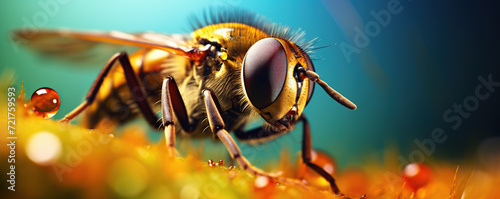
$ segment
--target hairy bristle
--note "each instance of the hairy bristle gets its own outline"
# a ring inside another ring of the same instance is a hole
[[[305,32],[300,29],[296,30],[293,30],[286,26],[280,24],[272,23],[263,16],[248,10],[231,7],[222,7],[218,8],[211,8],[203,10],[201,16],[193,14],[190,18],[190,23],[193,30],[199,29],[209,25],[224,23],[242,23],[259,29],[273,37],[289,40],[301,48],[304,52],[309,53],[312,49],[316,39],[306,42],[304,41]]]

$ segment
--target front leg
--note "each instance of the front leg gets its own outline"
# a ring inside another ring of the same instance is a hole
[[[220,114],[220,107],[218,103],[217,99],[215,95],[211,90],[206,89],[202,91],[204,97],[206,110],[210,127],[215,134],[223,143],[233,159],[245,170],[257,176],[263,176],[274,179],[274,180],[286,183],[292,183],[307,189],[307,187],[301,182],[297,180],[280,177],[266,172],[252,165],[241,153],[240,149],[231,136],[225,129],[225,125],[223,120]]]
[[[304,114],[299,118],[303,123],[303,128],[302,151],[302,157],[303,163],[320,175],[330,183],[331,188],[333,192],[337,194],[340,192],[337,186],[333,177],[322,168],[311,162],[312,144],[311,138],[311,134],[309,124]],[[283,132],[278,132],[267,130],[263,127],[259,127],[248,131],[244,131],[240,129],[235,132],[236,137],[241,140],[246,141],[253,141],[260,142],[268,140],[274,138],[283,134]]]
[[[312,147],[311,134],[309,124],[304,114],[300,118],[303,122],[303,130],[302,151],[302,159],[305,164],[312,169],[322,176],[325,179],[329,182],[332,190],[335,194],[339,194],[340,192],[339,188],[338,187],[335,182],[335,179],[327,172],[322,168],[311,162],[312,151]]]

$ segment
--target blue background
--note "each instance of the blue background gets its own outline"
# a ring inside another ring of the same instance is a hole
[[[306,40],[319,39],[315,47],[330,46],[316,51],[314,64],[318,73],[326,82],[358,105],[358,110],[352,111],[340,106],[317,86],[312,100],[305,111],[311,123],[314,148],[326,151],[335,157],[341,166],[349,164],[358,164],[374,154],[380,155],[389,146],[397,144],[403,157],[408,158],[412,150],[419,149],[413,142],[432,138],[431,133],[435,128],[442,128],[447,136],[446,142],[436,145],[435,153],[431,154],[432,159],[446,158],[458,162],[465,157],[475,157],[477,146],[485,139],[499,135],[500,88],[493,92],[488,99],[479,102],[478,109],[470,113],[470,117],[462,120],[462,124],[456,131],[449,128],[453,124],[443,120],[443,113],[455,104],[462,104],[468,95],[472,95],[479,84],[478,77],[492,74],[493,80],[500,81],[499,64],[500,38],[498,8],[487,3],[475,3],[471,1],[445,1],[433,2],[414,0],[400,0],[399,14],[392,14],[390,21],[371,37],[367,46],[349,56],[349,62],[340,47],[346,44],[354,46],[355,27],[361,28],[375,20],[370,13],[388,9],[389,0],[381,1],[350,1],[346,0],[320,1],[253,1],[229,0],[201,1],[156,1],[152,0],[136,1],[84,1],[68,0],[63,4],[57,3],[59,9],[51,15],[40,4],[57,1],[41,0],[37,1],[0,1],[0,11],[1,71],[8,69],[15,71],[16,85],[23,81],[29,95],[39,87],[47,86],[57,90],[62,100],[60,112],[54,118],[60,118],[81,102],[103,64],[74,67],[71,63],[45,58],[23,48],[16,49],[11,41],[9,32],[27,25],[42,28],[68,28],[82,30],[118,30],[128,32],[152,31],[166,33],[187,33],[191,32],[188,17],[212,6],[235,6],[248,9],[265,16],[271,21],[306,31]],[[276,141],[277,145],[265,145],[257,153],[275,153],[283,147],[289,147],[293,153],[300,149],[300,124],[291,134]]]

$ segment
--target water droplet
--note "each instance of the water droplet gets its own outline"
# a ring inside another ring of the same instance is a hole
[[[336,162],[333,157],[332,157],[326,153],[321,151],[315,151],[314,149],[311,153],[311,162],[322,168],[329,174],[333,176],[336,174],[337,166]],[[309,184],[320,187],[328,187],[330,186],[329,182],[320,175],[315,171],[303,163],[299,161],[298,176],[300,178],[306,180]]]
[[[261,198],[263,196],[268,196],[273,194],[277,185],[276,184],[272,179],[266,176],[260,176],[255,179],[253,189],[260,194]]]
[[[406,181],[410,188],[414,189],[415,191],[419,189],[428,183],[432,175],[431,170],[429,167],[421,163],[412,163],[405,166],[402,172],[402,178]]]
[[[269,178],[265,176],[260,176],[256,178],[254,184],[256,188],[263,188],[272,183],[269,183]]]
[[[35,114],[39,115],[44,118],[50,118],[54,116],[56,114],[60,107],[60,98],[58,94],[55,90],[52,89],[47,87],[43,87],[38,89],[32,94],[30,102],[30,105]]]

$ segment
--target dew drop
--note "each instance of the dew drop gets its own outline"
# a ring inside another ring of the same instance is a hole
[[[259,192],[259,194],[261,198],[264,196],[269,197],[269,195],[272,195],[275,190],[276,186],[277,186],[275,181],[270,178],[266,176],[260,176],[256,178],[254,182],[253,188],[255,192]]]
[[[38,89],[32,94],[30,102],[31,107],[35,114],[36,114],[44,118],[50,118],[54,116],[58,111],[60,107],[60,98],[58,94],[55,90],[52,89],[47,87],[43,87]]]
[[[272,183],[268,182],[270,181],[268,177],[264,176],[260,176],[258,177],[257,177],[254,183],[255,187],[258,188],[262,188],[267,186]]]
[[[402,178],[406,181],[410,188],[411,188],[416,191],[417,190],[424,186],[429,182],[432,175],[432,171],[431,170],[427,165],[420,163],[412,163],[405,166],[402,172]]]
[[[320,167],[324,170],[329,174],[333,176],[336,175],[337,165],[335,159],[327,153],[320,151],[313,150],[311,153],[311,162]],[[298,177],[307,181],[307,183],[318,187],[329,187],[330,183],[326,179],[320,175],[318,173],[301,162],[299,162],[298,172],[297,175]]]

